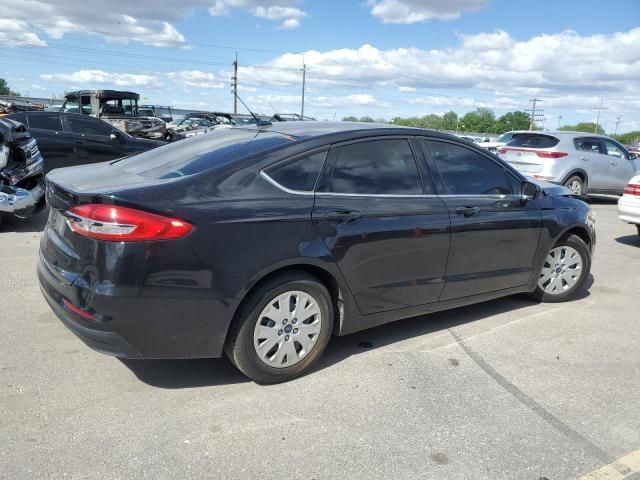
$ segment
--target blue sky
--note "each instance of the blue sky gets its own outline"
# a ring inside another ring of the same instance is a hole
[[[13,88],[33,96],[59,95],[74,88],[113,88],[134,90],[150,101],[183,108],[231,110],[232,100],[229,85],[233,58],[237,49],[240,67],[239,80],[241,97],[259,112],[299,111],[303,57],[308,68],[305,113],[323,119],[368,115],[377,118],[442,113],[452,109],[461,114],[479,107],[491,107],[498,115],[511,110],[529,108],[529,98],[541,97],[547,126],[593,120],[601,98],[606,106],[600,121],[607,131],[613,131],[620,116],[618,131],[640,129],[640,4],[637,0],[601,1],[540,1],[529,3],[498,0],[356,0],[352,1],[252,0],[186,0],[165,4],[152,0],[122,1],[36,0],[2,0],[8,6],[0,11],[0,38],[6,55],[0,73]]]

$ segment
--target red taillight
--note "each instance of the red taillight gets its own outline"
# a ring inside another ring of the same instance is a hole
[[[518,148],[512,148],[502,147],[499,152],[501,155],[506,153],[510,151],[519,152],[528,152],[535,153],[538,157],[543,158],[559,158],[564,157],[569,154],[565,152],[551,151],[542,151],[534,149]]]
[[[87,312],[79,308],[74,305],[68,300],[65,297],[63,300],[63,304],[65,308],[82,317],[91,321],[96,321],[98,320],[94,316]]]
[[[630,183],[625,187],[624,191],[624,195],[630,195],[638,197],[640,197],[640,184],[632,184]]]
[[[130,242],[143,241],[168,240],[182,238],[192,231],[194,227],[186,221],[119,206],[96,204],[87,204],[74,207],[65,213],[67,223],[72,231],[81,235],[100,240]]]

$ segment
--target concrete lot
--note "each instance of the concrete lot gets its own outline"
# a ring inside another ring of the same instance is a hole
[[[224,360],[170,361],[123,361],[91,351],[56,319],[40,296],[35,270],[39,237],[44,217],[0,226],[0,448],[0,479],[55,479],[308,478],[550,479],[573,479],[596,471],[590,478],[639,478],[640,465],[640,242],[633,227],[617,221],[615,200],[599,199],[594,206],[598,215],[598,244],[590,290],[580,300],[563,304],[536,304],[524,298],[514,297],[400,322],[332,340],[321,364],[309,375],[287,384],[263,387],[247,381]]]

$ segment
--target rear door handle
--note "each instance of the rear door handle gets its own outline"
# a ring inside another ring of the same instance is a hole
[[[326,213],[325,217],[328,222],[335,223],[347,223],[352,222],[358,219],[362,216],[361,212],[353,210],[342,210],[338,211],[334,211]]]
[[[584,156],[580,156],[579,158],[584,161],[587,161],[588,159],[588,158]]]
[[[617,162],[613,161],[610,161],[609,164],[613,166],[617,166]]]
[[[472,206],[465,206],[463,207],[457,207],[456,210],[455,210],[457,214],[466,216],[467,217],[474,215],[480,212],[482,210],[478,207]]]

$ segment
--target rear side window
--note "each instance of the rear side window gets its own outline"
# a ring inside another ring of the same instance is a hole
[[[449,143],[433,141],[425,141],[430,155],[436,163],[444,184],[445,194],[450,195],[503,195],[512,193],[512,186],[507,180],[503,167],[484,156],[470,149]]]
[[[576,150],[589,152],[596,153],[605,153],[602,144],[601,140],[598,138],[581,137],[574,139],[574,145]]]
[[[403,139],[390,139],[369,141],[332,148],[329,154],[335,163],[329,184],[329,191],[334,193],[357,194],[410,195],[422,194],[423,190],[417,166],[411,149],[407,140]]]
[[[210,134],[200,135],[167,145],[116,161],[126,172],[158,179],[172,178],[196,174],[241,158],[275,149],[295,141],[292,137],[273,132],[263,132],[240,129],[227,129]]]
[[[28,117],[29,127],[31,128],[48,130],[57,131],[62,131],[62,127],[61,120],[59,115],[31,115]]]
[[[513,138],[506,144],[509,146],[527,148],[550,148],[554,147],[559,143],[559,139],[553,136],[549,135],[533,133],[521,133],[519,134],[514,134]]]
[[[313,190],[323,165],[327,152],[323,151],[297,159],[284,165],[275,168],[268,171],[267,175],[277,183],[286,188],[292,190],[309,192]]]
[[[74,133],[90,135],[109,136],[114,129],[112,126],[100,120],[89,117],[82,117],[69,116],[66,119],[70,129]]]

